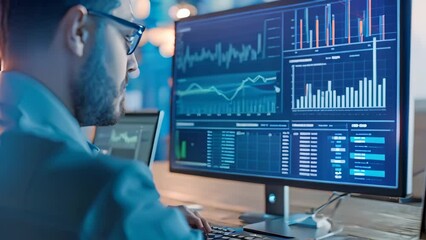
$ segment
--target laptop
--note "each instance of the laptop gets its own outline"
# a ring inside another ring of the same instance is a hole
[[[101,153],[127,159],[131,159],[143,162],[149,167],[154,160],[161,126],[163,118],[163,111],[146,111],[142,112],[126,113],[114,126],[104,126],[96,128],[93,144],[100,148]]]

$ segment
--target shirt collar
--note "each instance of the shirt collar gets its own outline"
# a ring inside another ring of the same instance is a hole
[[[0,109],[0,119],[10,119],[15,123],[17,128],[24,131],[30,132],[37,135],[68,142],[75,144],[79,144],[85,151],[93,153],[87,143],[85,138],[81,132],[80,127],[77,121],[74,117],[58,98],[44,86],[36,80],[24,74],[17,72],[0,72],[0,106],[3,105]],[[7,122],[5,125],[8,126]]]

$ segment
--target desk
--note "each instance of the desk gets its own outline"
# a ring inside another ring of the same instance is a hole
[[[152,168],[155,182],[164,203],[169,205],[188,204],[201,204],[204,208],[201,214],[214,224],[233,226],[243,226],[237,217],[243,212],[264,212],[264,185],[179,174],[169,172],[169,162],[155,162]],[[338,235],[327,239],[415,239],[419,231],[421,214],[420,204],[412,205],[401,204],[356,198],[348,198],[341,203],[333,218],[335,223],[344,225],[344,231]],[[303,212],[319,206],[327,200],[331,193],[329,192],[294,188],[290,188],[291,212]]]

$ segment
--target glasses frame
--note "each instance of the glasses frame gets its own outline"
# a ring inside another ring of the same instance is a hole
[[[129,47],[129,49],[127,53],[127,55],[132,55],[138,46],[141,39],[142,35],[146,28],[145,26],[137,24],[121,18],[114,16],[110,14],[99,11],[88,9],[88,14],[100,17],[104,17],[112,20],[118,23],[127,27],[133,28],[137,30],[136,33],[137,38],[136,43],[133,47]]]

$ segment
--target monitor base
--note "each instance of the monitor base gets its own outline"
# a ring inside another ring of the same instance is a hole
[[[239,216],[239,219],[245,224],[251,224],[273,219],[282,218],[282,216],[270,214],[263,213],[247,212],[249,213],[244,213]]]
[[[321,239],[335,234],[340,231],[335,232],[331,232],[331,228],[332,224],[328,219],[322,218],[318,219],[314,219],[310,216],[306,216],[303,214],[298,214],[291,217],[289,221],[287,221],[283,218],[272,219],[261,222],[248,225],[243,227],[244,231],[251,232],[259,234],[264,234],[274,236],[287,238],[310,239]]]

